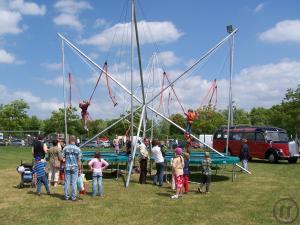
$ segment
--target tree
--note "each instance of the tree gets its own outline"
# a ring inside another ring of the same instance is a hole
[[[266,109],[262,107],[258,107],[256,108],[252,108],[249,114],[251,123],[253,125],[270,125],[270,109]]]
[[[57,111],[53,111],[51,117],[48,119],[44,121],[44,130],[45,134],[56,133],[64,133],[65,128],[64,119],[64,109],[61,108]],[[67,111],[67,119],[68,133],[76,135],[83,134],[84,132],[82,125],[82,123],[80,117],[76,114],[76,108],[68,108]]]
[[[6,105],[2,105],[0,108],[0,129],[3,130],[20,131],[24,130],[25,127],[26,129],[26,121],[27,121],[29,117],[28,118],[27,110],[29,109],[29,105],[22,99],[20,100],[16,100]]]
[[[181,127],[185,128],[186,124],[186,120],[182,114],[174,114],[170,116],[169,119],[173,121],[173,122],[177,124]],[[169,128],[169,132],[170,136],[174,136],[178,137],[176,136],[181,135],[183,134],[183,132],[173,125],[171,124]]]

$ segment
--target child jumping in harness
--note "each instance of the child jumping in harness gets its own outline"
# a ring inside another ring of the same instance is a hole
[[[84,127],[85,130],[88,131],[87,123],[89,118],[89,114],[87,110],[90,105],[91,104],[87,101],[82,101],[84,102],[79,103],[79,108],[81,108],[81,114]]]
[[[186,132],[187,134],[191,134],[192,128],[192,124],[195,119],[196,119],[197,115],[198,114],[191,109],[190,108],[186,114],[186,112],[184,113],[186,116],[187,124],[186,128]]]

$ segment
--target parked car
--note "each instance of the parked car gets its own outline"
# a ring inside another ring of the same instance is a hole
[[[109,140],[108,141],[104,141],[100,140],[99,143],[99,147],[102,147],[107,148],[111,147],[111,144]]]
[[[85,147],[96,148],[100,146],[98,145],[97,141],[92,141],[88,142],[88,143],[83,146]]]
[[[2,140],[0,140],[0,146],[5,146],[5,142]]]
[[[25,141],[20,139],[14,139],[16,140],[12,140],[10,143],[11,146],[25,146]]]

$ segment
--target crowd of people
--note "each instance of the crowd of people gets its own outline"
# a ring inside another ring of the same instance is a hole
[[[82,154],[81,150],[76,144],[76,137],[72,135],[69,138],[69,144],[64,146],[63,140],[53,140],[53,146],[49,150],[43,142],[43,137],[39,136],[33,144],[32,151],[35,162],[33,171],[37,188],[37,194],[41,195],[41,186],[44,184],[47,194],[51,194],[50,189],[52,183],[54,188],[58,186],[60,180],[64,186],[64,196],[65,200],[69,200],[76,201],[77,195],[77,180],[82,172],[82,168],[81,160]],[[160,142],[155,139],[151,141],[151,146],[147,138],[138,141],[138,146],[139,152],[138,156],[139,166],[139,184],[147,184],[148,163],[150,153],[154,160],[156,169],[156,173],[153,178],[153,185],[164,186],[166,176],[165,172],[166,162],[166,146],[164,142]],[[171,185],[176,193],[170,197],[176,199],[189,192],[189,176],[190,172],[189,168],[190,152],[188,147],[185,152],[182,148],[178,146],[174,148],[174,156],[171,161],[172,173],[172,180]],[[92,174],[92,196],[103,195],[102,175],[102,171],[110,165],[101,157],[101,153],[97,151],[93,159],[89,161],[88,165]],[[198,193],[209,193],[210,189],[211,175],[211,160],[208,152],[205,152],[205,158],[202,163],[203,173],[203,179],[198,189]],[[126,141],[126,152],[131,158],[131,141]],[[113,141],[115,152],[118,154],[120,150],[117,138]],[[48,176],[46,176],[46,154],[49,165]],[[203,185],[207,188],[203,191],[202,189]]]

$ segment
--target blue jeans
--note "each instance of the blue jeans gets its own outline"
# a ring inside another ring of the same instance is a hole
[[[37,193],[40,194],[41,192],[41,183],[43,183],[46,189],[47,193],[50,193],[48,182],[47,176],[45,175],[41,177],[37,177]]]
[[[72,200],[74,200],[76,199],[77,187],[78,169],[79,168],[75,168],[71,169],[65,170],[65,180],[64,189],[65,199],[69,199],[69,187],[71,183],[72,192],[71,196]]]
[[[97,172],[93,173],[93,182],[92,191],[92,195],[95,196],[98,194],[101,195],[103,194],[102,181],[102,174],[100,173],[95,173]]]
[[[156,184],[158,180],[159,185],[162,186],[163,184],[164,168],[164,162],[161,163],[156,163],[156,169],[157,171],[155,176],[154,177],[154,184]]]
[[[242,162],[242,164],[244,169],[248,170],[248,160],[247,159],[243,159]]]
[[[189,134],[191,134],[192,130],[192,124],[191,123],[187,123],[186,132]]]

